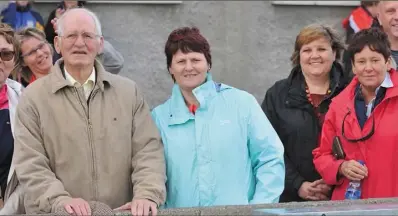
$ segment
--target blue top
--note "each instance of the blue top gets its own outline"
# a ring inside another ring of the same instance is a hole
[[[178,84],[174,85],[171,97],[163,104],[155,108],[152,113],[154,119],[160,131],[164,145],[167,168],[167,198],[165,207],[170,208],[203,206],[272,203],[278,202],[284,187],[285,171],[283,155],[284,151],[281,141],[256,100],[251,94],[223,84],[214,83],[212,76],[208,74],[207,81],[192,91],[199,102],[200,106],[194,115],[188,110]]]

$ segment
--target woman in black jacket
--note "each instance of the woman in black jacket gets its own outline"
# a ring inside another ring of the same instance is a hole
[[[56,9],[55,9],[50,13],[45,26],[45,30],[46,38],[49,43],[53,45],[54,43],[54,37],[57,35],[53,27],[53,24],[50,22],[55,18],[59,18],[59,16],[66,10],[75,7],[82,7],[85,5],[86,1],[61,1],[60,5],[59,3],[58,5]]]
[[[317,25],[310,25],[302,29],[296,38],[294,50],[291,60],[293,65],[293,68],[288,78],[278,81],[267,91],[262,106],[263,110],[273,125],[284,145],[285,149],[285,162],[286,170],[285,189],[280,198],[280,202],[302,201],[309,200],[328,200],[331,188],[325,184],[315,169],[313,162],[312,150],[317,147],[323,121],[325,115],[327,111],[332,98],[342,91],[346,85],[347,79],[341,65],[337,62],[340,57],[340,53],[344,48],[343,43],[334,30],[329,27],[315,24]]]

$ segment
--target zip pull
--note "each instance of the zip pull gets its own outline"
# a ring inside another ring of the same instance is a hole
[[[92,129],[92,123],[90,119],[88,119],[88,123],[89,129]]]

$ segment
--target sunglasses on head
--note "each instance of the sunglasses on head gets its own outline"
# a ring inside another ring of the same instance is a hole
[[[13,59],[15,54],[15,52],[14,51],[6,50],[1,50],[0,53],[0,57],[2,61],[9,61]]]

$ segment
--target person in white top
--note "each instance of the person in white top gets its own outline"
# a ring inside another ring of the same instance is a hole
[[[7,205],[0,210],[0,214],[14,213],[11,209],[17,208],[18,204],[18,200],[14,200],[14,202],[7,202],[8,196],[6,196],[6,192],[10,183],[12,172],[13,174],[14,167],[12,162],[14,153],[14,138],[15,112],[23,89],[22,85],[15,81],[8,78],[14,68],[19,55],[18,41],[16,39],[14,30],[6,24],[0,24],[0,145],[0,190],[2,199]]]

